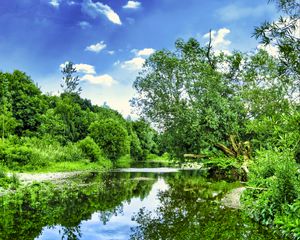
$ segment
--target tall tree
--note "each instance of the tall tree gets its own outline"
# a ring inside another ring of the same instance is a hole
[[[64,93],[73,93],[80,94],[81,90],[82,91],[81,87],[78,88],[79,82],[79,77],[77,76],[73,76],[75,75],[77,71],[73,63],[71,62],[67,62],[61,71],[63,75],[63,82],[65,83],[61,84],[61,86],[63,89]]]
[[[240,125],[243,120],[243,104],[228,83],[228,79],[220,72],[215,64],[218,59],[212,54],[207,57],[209,50],[205,47],[200,47],[199,43],[194,39],[190,39],[187,43],[180,39],[176,43],[176,51],[172,52],[166,50],[158,51],[148,59],[142,71],[139,75],[134,83],[134,87],[137,91],[137,97],[132,100],[132,104],[139,110],[141,115],[153,122],[164,132],[168,135],[170,150],[180,157],[185,153],[197,153],[206,148],[211,148],[216,142],[225,142],[229,134],[238,134]]]

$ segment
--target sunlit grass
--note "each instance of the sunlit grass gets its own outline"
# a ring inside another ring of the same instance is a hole
[[[63,162],[53,162],[49,163],[49,165],[35,169],[31,168],[24,168],[22,172],[62,172],[81,171],[103,171],[108,169],[112,167],[111,161],[105,160],[100,163],[101,162],[94,162],[92,163],[88,161],[84,160],[79,160],[81,161],[71,162],[67,162],[69,161]]]

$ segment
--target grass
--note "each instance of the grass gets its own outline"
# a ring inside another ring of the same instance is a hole
[[[155,154],[149,154],[147,157],[147,162],[151,162],[164,163],[173,163],[174,161],[175,160],[171,159],[169,154],[167,153],[165,153],[161,156],[159,156]]]
[[[134,161],[135,160],[131,159],[130,155],[126,155],[121,157],[115,162],[114,166],[118,168],[126,168],[131,166],[131,165]]]
[[[111,162],[107,160],[100,163],[98,162],[94,162],[92,163],[88,161],[84,160],[79,160],[81,161],[68,162],[70,161],[58,162],[53,162],[49,163],[49,165],[43,167],[33,168],[30,166],[26,167],[26,166],[19,171],[18,172],[40,173],[53,172],[62,172],[83,171],[104,171],[112,167],[112,166]]]

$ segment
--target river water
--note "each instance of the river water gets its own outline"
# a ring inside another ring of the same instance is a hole
[[[179,170],[175,168],[129,168],[127,169],[119,169],[105,174],[93,173],[86,174],[79,178],[56,184],[36,184],[32,187],[18,192],[14,195],[2,197],[0,201],[1,208],[0,231],[0,239],[28,239],[47,240],[64,239],[107,240],[148,239],[154,240],[159,239],[163,240],[210,239],[279,239],[276,235],[272,234],[270,230],[259,225],[242,215],[239,210],[228,208],[222,205],[221,200],[227,192],[234,188],[239,187],[240,183],[234,182],[216,181],[205,178],[200,170]]]

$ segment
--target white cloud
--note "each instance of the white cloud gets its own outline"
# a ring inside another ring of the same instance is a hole
[[[114,65],[112,66],[117,66],[121,64],[120,60],[118,60],[112,64]]]
[[[140,7],[141,5],[141,3],[137,1],[128,1],[126,5],[123,6],[123,8],[128,9],[136,9]]]
[[[92,74],[96,74],[96,72],[94,66],[88,64],[84,64],[80,63],[81,64],[75,64],[74,67],[76,68],[77,72],[81,73]]]
[[[265,4],[251,7],[247,6],[239,6],[235,4],[230,4],[216,11],[216,16],[223,21],[235,21],[244,18],[256,18],[258,17],[272,14],[272,15],[276,13],[276,10],[274,6]]]
[[[76,69],[78,73],[91,74],[96,74],[96,72],[94,66],[87,64],[79,63],[81,64],[74,64],[74,66]],[[60,68],[61,70],[65,67],[68,62],[67,60],[67,62],[60,64]]]
[[[114,78],[107,74],[101,75],[95,75],[87,74],[81,77],[82,82],[83,81],[87,81],[91,83],[91,84],[95,84],[100,85],[110,86],[116,83],[117,83],[117,81],[113,79]]]
[[[279,57],[279,51],[278,47],[275,46],[270,44],[269,45],[259,44],[257,47],[257,49],[261,49],[266,51],[270,56],[277,58]]]
[[[107,17],[108,20],[115,24],[119,25],[123,24],[122,23],[118,14],[111,9],[111,7],[107,5],[100,2],[92,2],[92,0],[84,0],[82,4],[82,11],[89,15],[90,17],[95,18],[101,14]]]
[[[145,59],[140,57],[136,57],[132,59],[124,62],[121,64],[121,68],[134,71],[138,71],[138,70],[142,69],[144,62],[145,64]]]
[[[52,0],[48,2],[50,3],[49,4],[55,8],[58,8],[60,5],[60,0]]]
[[[277,21],[275,23],[278,27],[283,28],[288,28],[288,25],[289,27],[292,23],[294,24],[295,28],[296,29],[291,29],[290,27],[290,32],[291,36],[293,36],[295,38],[299,39],[300,37],[300,19],[297,19],[294,23],[292,22],[291,18],[289,17],[283,17],[283,22]]]
[[[83,29],[86,29],[92,26],[91,25],[91,24],[85,21],[82,21],[77,24]]]
[[[276,45],[275,41],[271,41],[268,45],[260,44],[257,46],[257,49],[262,49],[268,52],[268,54],[272,56],[273,57],[278,58],[280,54],[279,48]],[[290,35],[297,39],[300,39],[300,19],[294,23],[295,25],[295,29],[290,29]],[[285,17],[284,19],[283,17],[283,22],[277,21],[273,22],[279,27],[282,28],[286,28],[291,24],[291,20],[289,17]]]
[[[78,4],[76,2],[71,0],[72,1],[67,1],[67,4],[70,6]]]
[[[222,50],[215,50],[214,52],[216,56],[218,56],[222,53],[225,55],[229,56],[233,54],[228,50],[224,49]]]
[[[137,56],[149,56],[155,52],[155,49],[151,48],[147,48],[137,51]]]
[[[115,51],[111,50],[106,52],[110,55],[114,55],[115,53]]]
[[[85,51],[89,51],[98,53],[104,49],[105,49],[107,45],[103,42],[105,41],[101,41],[101,42],[91,45],[87,47],[86,47]]]
[[[232,42],[226,39],[225,40],[226,34],[227,36],[230,32],[230,30],[226,28],[222,28],[217,31],[213,30],[211,31],[211,43],[212,47],[216,50],[226,50],[226,47],[230,45],[231,43]],[[207,33],[202,37],[209,40],[210,35],[209,33]]]

